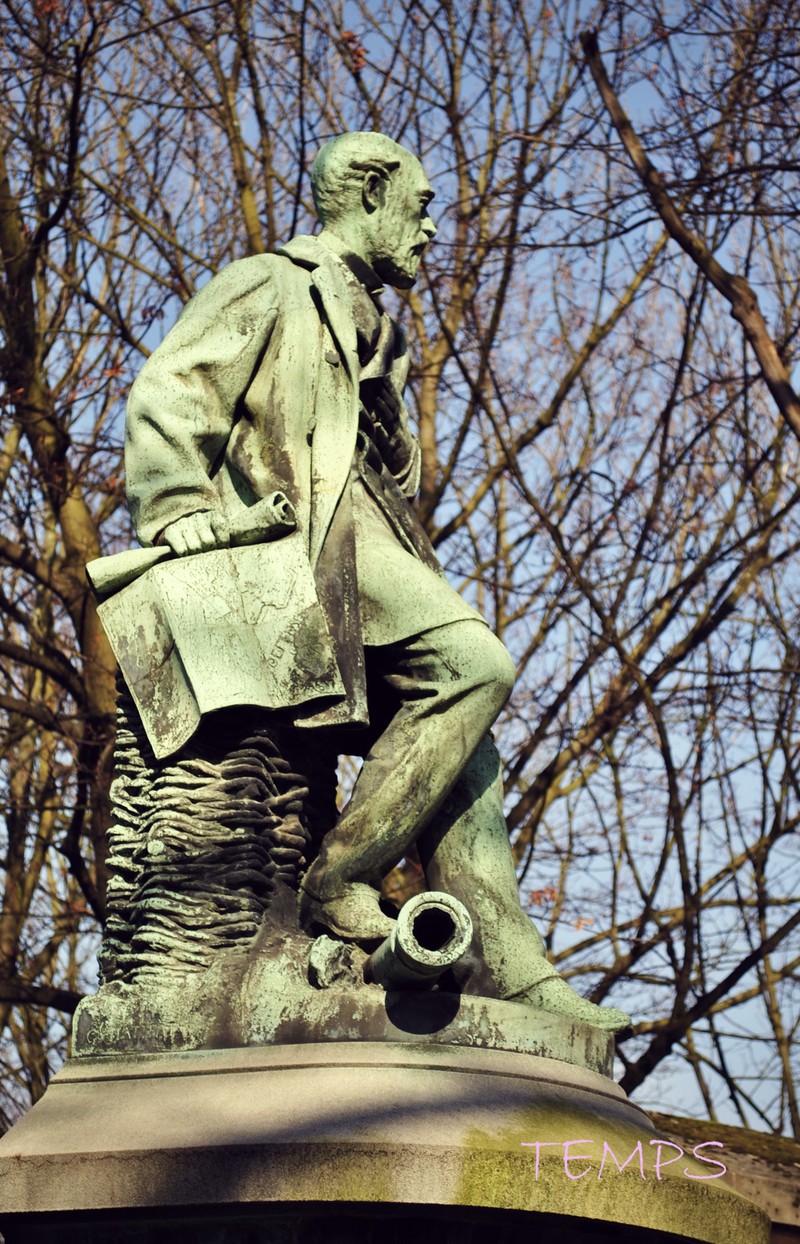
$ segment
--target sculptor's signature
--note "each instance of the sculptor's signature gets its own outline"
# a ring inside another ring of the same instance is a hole
[[[535,1152],[535,1179],[539,1178],[541,1150],[561,1147],[563,1151],[563,1166],[565,1175],[571,1180],[578,1180],[597,1171],[597,1180],[601,1179],[605,1168],[613,1163],[619,1173],[629,1166],[638,1170],[642,1180],[646,1179],[644,1153],[647,1145],[656,1147],[653,1169],[657,1180],[662,1180],[662,1170],[667,1166],[679,1161],[685,1155],[685,1150],[675,1143],[662,1139],[652,1139],[647,1142],[638,1141],[630,1154],[621,1162],[607,1141],[598,1142],[586,1138],[563,1141],[539,1141],[521,1142],[523,1147],[533,1148]],[[721,1162],[702,1156],[701,1151],[708,1148],[724,1148],[721,1141],[708,1141],[696,1145],[690,1152],[697,1161],[719,1168],[714,1173],[705,1175],[693,1173],[690,1169],[684,1168],[683,1173],[688,1179],[707,1180],[723,1177],[728,1168]],[[572,1146],[594,1147],[595,1152],[570,1153]],[[590,1163],[575,1174],[570,1168],[570,1164],[580,1162]],[[677,1150],[677,1156],[662,1160],[663,1149]],[[598,1145],[602,1143],[602,1153],[597,1153]]]

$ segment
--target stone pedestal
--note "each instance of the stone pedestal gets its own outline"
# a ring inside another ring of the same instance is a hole
[[[661,1145],[651,1122],[607,1077],[587,1068],[530,1053],[442,1044],[407,1036],[407,1040],[310,1042],[259,1047],[72,1059],[54,1080],[42,1101],[0,1142],[0,1225],[7,1244],[185,1244],[385,1244],[515,1244],[549,1237],[567,1243],[701,1241],[707,1244],[767,1244],[768,1217],[716,1178],[719,1150],[706,1150],[704,1162]]]

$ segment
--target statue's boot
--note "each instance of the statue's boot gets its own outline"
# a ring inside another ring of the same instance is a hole
[[[368,942],[381,941],[391,933],[394,921],[381,910],[379,892],[365,883],[351,883],[343,888],[342,893],[324,900],[310,892],[304,881],[300,886],[299,913],[301,925],[310,931],[316,928],[324,928],[343,940]]]
[[[566,1019],[587,1024],[599,1029],[609,1031],[618,1031],[631,1027],[631,1017],[618,1008],[601,1006],[593,1003],[577,994],[562,977],[553,977],[505,1000],[526,1005],[561,1016]]]

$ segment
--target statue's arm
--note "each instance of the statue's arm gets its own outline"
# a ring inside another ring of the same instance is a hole
[[[137,536],[144,545],[153,544],[169,525],[182,520],[184,525],[205,524],[212,530],[220,523],[219,496],[211,478],[235,423],[238,402],[246,391],[263,355],[278,313],[276,289],[268,257],[260,257],[231,264],[192,299],[169,334],[146,363],[131,390],[127,408],[125,457],[128,499]]]

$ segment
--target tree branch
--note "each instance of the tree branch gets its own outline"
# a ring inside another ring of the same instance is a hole
[[[642,1056],[634,1063],[630,1064],[620,1084],[627,1094],[640,1085],[650,1072],[666,1057],[694,1023],[708,1014],[714,1007],[749,971],[760,963],[785,941],[800,923],[800,911],[798,911],[741,961],[712,989],[699,998],[696,1003],[656,1036]]]
[[[0,981],[0,1002],[13,1005],[31,1005],[51,1008],[73,1014],[84,995],[73,991],[49,986],[29,984],[21,981],[11,981]]]
[[[606,74],[598,48],[597,32],[593,30],[581,34],[581,42],[586,60],[601,97],[633,166],[668,232],[729,303],[732,316],[741,324],[746,337],[753,350],[763,377],[782,415],[800,440],[800,401],[760,309],[756,293],[744,277],[730,272],[720,264],[700,237],[689,228],[666,188],[662,177],[649,158]]]

